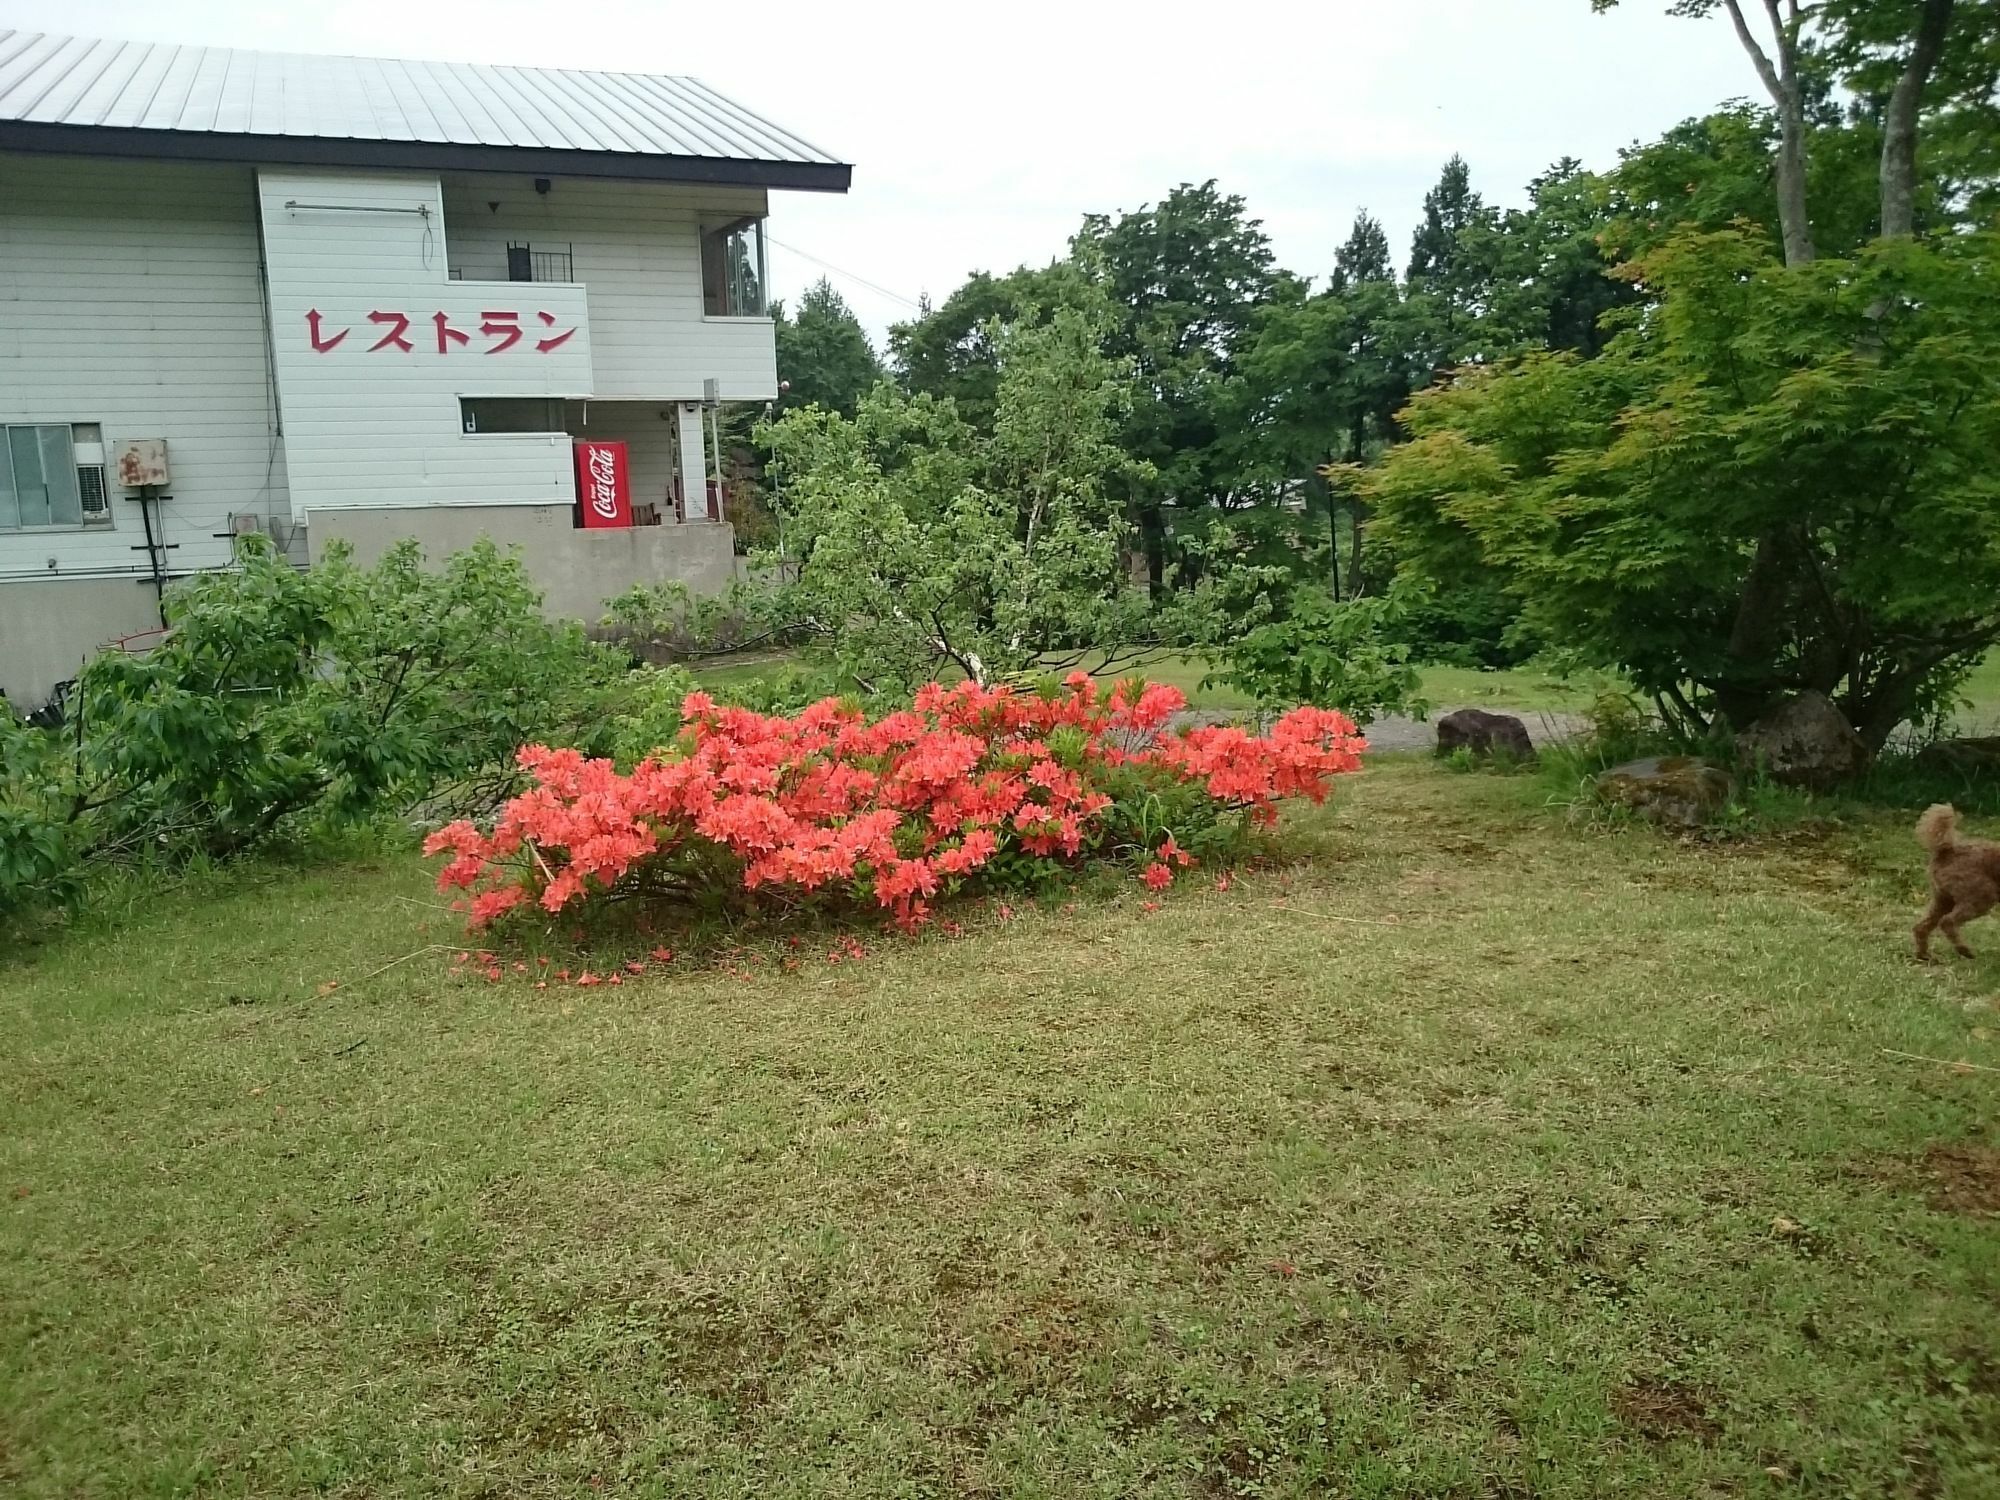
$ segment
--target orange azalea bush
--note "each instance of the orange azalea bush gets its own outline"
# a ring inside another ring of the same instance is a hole
[[[552,914],[599,893],[646,887],[697,894],[735,888],[776,904],[830,896],[875,901],[907,929],[926,921],[934,898],[976,881],[1003,888],[1027,885],[1089,859],[1132,860],[1149,888],[1160,889],[1243,826],[1269,826],[1284,798],[1325,799],[1333,776],[1356,770],[1365,742],[1339,712],[1300,707],[1257,736],[1237,727],[1166,728],[1185,700],[1173,687],[1122,683],[1107,694],[1080,672],[1048,694],[966,683],[923,687],[911,708],[873,721],[833,698],[786,717],[718,706],[702,692],[686,696],[679,744],[621,774],[611,762],[532,744],[518,753],[535,786],[506,804],[489,832],[463,820],[430,835],[426,855],[449,854],[439,887],[467,892],[475,926],[531,901]]]

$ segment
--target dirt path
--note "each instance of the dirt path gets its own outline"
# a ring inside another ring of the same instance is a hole
[[[1424,721],[1403,715],[1388,715],[1373,721],[1364,731],[1371,753],[1425,751],[1435,749],[1437,718],[1453,710],[1441,707]],[[1549,710],[1520,710],[1491,706],[1487,711],[1519,717],[1527,729],[1532,741],[1540,747],[1578,736],[1588,728],[1588,720],[1582,715]],[[1208,723],[1244,722],[1244,713],[1194,709],[1175,716],[1173,723],[1177,727]]]
[[[1399,715],[1386,716],[1371,723],[1365,732],[1372,752],[1430,750],[1436,746],[1436,719],[1451,708],[1440,708],[1426,721]],[[1552,711],[1537,711],[1492,707],[1488,711],[1518,717],[1526,727],[1532,740],[1538,747],[1574,737],[1587,728],[1587,721],[1582,715]]]

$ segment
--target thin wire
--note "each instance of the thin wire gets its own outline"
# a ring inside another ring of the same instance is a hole
[[[767,229],[765,236],[768,242],[853,282],[920,313],[924,310],[921,303],[889,290],[854,273],[777,239],[769,234]]]

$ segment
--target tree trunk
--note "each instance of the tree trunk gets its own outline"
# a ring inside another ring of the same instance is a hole
[[[1322,478],[1329,518],[1330,566],[1330,578],[1333,597],[1337,603],[1342,599],[1341,560],[1339,541],[1338,508],[1333,487]]]
[[[1142,546],[1146,560],[1149,590],[1153,598],[1158,599],[1164,591],[1165,556],[1164,519],[1158,498],[1148,497],[1139,501],[1138,517]]]
[[[1349,568],[1349,597],[1358,599],[1365,593],[1365,581],[1363,573],[1363,548],[1366,520],[1366,510],[1364,504],[1358,498],[1349,500],[1352,528]]]
[[[1759,717],[1783,688],[1769,676],[1775,636],[1785,605],[1783,541],[1776,529],[1761,536],[1743,583],[1725,655],[1733,675],[1714,689],[1718,712],[1731,727],[1740,730]]]
[[[1778,209],[1786,265],[1798,267],[1815,259],[1808,207],[1804,96],[1797,70],[1800,16],[1794,4],[1790,24],[1781,17],[1778,0],[1763,0],[1773,30],[1777,56],[1775,62],[1760,47],[1744,16],[1740,0],[1724,0],[1739,39],[1777,108],[1781,135],[1775,168]],[[1715,689],[1719,715],[1734,728],[1743,728],[1766,709],[1782,688],[1769,678],[1772,650],[1786,599],[1784,544],[1778,527],[1762,533],[1744,580],[1726,652],[1730,678]]]
[[[1915,189],[1920,110],[1923,93],[1942,53],[1956,0],[1924,0],[1910,57],[1892,93],[1884,115],[1884,138],[1880,169],[1881,233],[1884,238],[1914,235]]]
[[[1771,21],[1777,53],[1776,61],[1766,54],[1748,25],[1739,0],[1724,0],[1739,39],[1777,108],[1781,132],[1776,168],[1778,209],[1787,265],[1799,265],[1812,261],[1815,255],[1807,204],[1804,94],[1797,70],[1800,18],[1796,4],[1789,23],[1780,17],[1778,0],[1763,0]]]
[[[1786,264],[1793,267],[1814,261],[1816,252],[1808,213],[1804,114],[1802,102],[1794,98],[1780,110],[1781,140],[1776,171],[1780,221]]]

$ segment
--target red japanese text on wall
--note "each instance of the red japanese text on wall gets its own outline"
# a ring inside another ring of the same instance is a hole
[[[619,528],[632,526],[628,448],[623,441],[582,441],[574,444],[577,493],[583,526],[587,528]]]
[[[558,316],[545,310],[527,314],[517,310],[482,310],[474,328],[456,327],[449,313],[439,310],[424,316],[420,322],[430,326],[421,339],[423,352],[443,355],[460,350],[470,353],[477,338],[479,354],[496,355],[519,347],[526,352],[548,354],[568,343],[579,330],[574,326],[562,328]],[[375,330],[374,342],[355,346],[369,353],[414,354],[420,343],[411,333],[420,320],[401,310],[373,309],[364,318]],[[315,308],[304,314],[309,347],[317,354],[329,354],[341,346],[356,331],[356,326],[333,327],[332,320]]]

